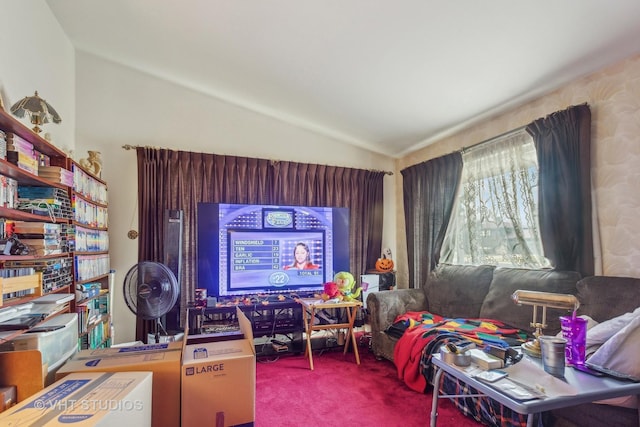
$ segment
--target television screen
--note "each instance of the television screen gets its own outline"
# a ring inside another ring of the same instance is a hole
[[[331,280],[337,271],[349,271],[349,213],[347,208],[261,205],[253,204],[199,203],[197,215],[198,249],[198,288],[205,288],[210,297],[272,293],[310,293],[322,291],[324,283]]]

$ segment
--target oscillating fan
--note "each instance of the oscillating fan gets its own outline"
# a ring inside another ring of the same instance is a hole
[[[173,308],[177,301],[179,294],[179,288],[177,280],[172,271],[165,264],[149,261],[143,261],[133,266],[127,273],[125,277],[123,291],[126,304],[135,315],[145,320],[155,320],[154,331],[156,343],[159,342],[160,331],[167,334],[160,319]]]

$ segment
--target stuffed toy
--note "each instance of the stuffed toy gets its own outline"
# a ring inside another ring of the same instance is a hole
[[[354,292],[354,288],[356,284],[355,278],[351,273],[347,272],[338,272],[334,277],[334,281],[343,297],[343,301],[352,301],[357,300],[360,296],[362,289],[363,288],[359,287]]]
[[[331,299],[335,299],[342,300],[342,295],[338,286],[335,282],[328,282],[324,284],[323,294],[322,292],[321,296],[322,300],[327,301]]]

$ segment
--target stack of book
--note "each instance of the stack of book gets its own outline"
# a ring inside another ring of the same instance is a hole
[[[38,314],[32,314],[31,311],[34,304],[28,303],[0,309],[0,331],[10,331],[15,330],[28,329],[32,327],[43,319],[43,316]]]
[[[15,221],[13,224],[13,232],[20,242],[26,246],[29,251],[29,254],[41,256],[48,255],[59,254],[67,251],[62,237],[62,226],[58,223],[37,222]]]
[[[76,304],[76,312],[78,315],[78,325],[80,334],[88,332],[93,325],[97,325],[103,320],[103,316],[107,314],[108,308],[100,298],[96,298],[80,302]]]
[[[7,145],[7,160],[20,168],[35,175],[38,175],[38,157],[35,152],[32,144],[19,136],[8,132],[6,135]]]
[[[80,284],[76,285],[76,301],[79,302],[87,300],[95,297],[100,295],[101,288],[101,284],[96,282],[97,283],[88,283]]]
[[[51,294],[39,297],[31,301],[33,304],[30,313],[34,315],[40,314],[47,317],[60,312],[66,311],[70,307],[71,301],[76,297],[72,294],[56,293],[58,294]]]
[[[38,171],[38,175],[47,180],[65,185],[71,187],[74,185],[74,177],[73,172],[62,167],[56,166],[39,166]]]
[[[10,208],[15,208],[17,204],[17,194],[18,184],[17,180],[0,174],[0,206]]]
[[[6,159],[7,145],[6,134],[1,129],[0,131],[0,159]]]
[[[39,259],[15,260],[5,261],[5,270],[8,268],[33,268],[35,272],[42,273],[42,290],[45,294],[65,287],[72,283],[73,274],[72,269],[73,263],[72,258],[51,258],[49,259]]]
[[[55,218],[71,219],[72,211],[71,201],[66,190],[54,187],[40,187],[19,185],[17,190],[18,198],[18,202],[17,209],[38,215],[42,215]]]

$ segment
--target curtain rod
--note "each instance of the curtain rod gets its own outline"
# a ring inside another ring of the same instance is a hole
[[[136,149],[141,147],[144,148],[151,148],[160,149],[157,147],[146,146],[134,145],[126,144],[121,147],[126,150],[131,150]],[[382,172],[386,175],[393,175],[395,174],[391,171],[369,170],[375,172]]]
[[[126,144],[122,146],[123,149],[128,150],[134,150],[138,148],[150,148],[159,149],[159,147],[157,147],[146,145],[134,145]]]
[[[466,152],[473,148],[492,142],[504,137],[520,132],[526,129],[528,125],[523,126],[519,127],[490,138],[463,148],[459,150],[462,153]]]

